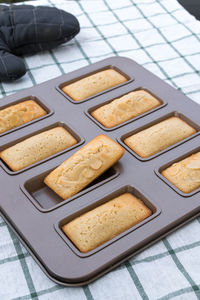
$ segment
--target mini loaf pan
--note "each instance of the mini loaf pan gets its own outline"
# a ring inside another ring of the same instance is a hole
[[[200,151],[200,147],[198,147],[188,152],[181,156],[176,158],[173,160],[169,162],[168,162],[160,167],[155,169],[155,172],[157,176],[175,191],[179,194],[184,197],[190,197],[195,194],[199,192],[200,192],[200,187],[196,189],[189,193],[185,193],[180,190],[164,176],[162,175],[162,171],[169,167],[175,163],[176,163]]]
[[[142,161],[147,161],[152,159],[166,152],[175,147],[177,147],[182,144],[196,136],[199,135],[199,131],[200,129],[199,125],[198,125],[181,113],[180,113],[176,111],[163,116],[158,119],[155,120],[150,123],[146,124],[143,126],[125,134],[119,138],[118,137],[118,142],[128,151],[138,159]],[[159,152],[146,158],[143,158],[140,156],[135,152],[127,145],[125,144],[124,140],[129,137],[152,126],[161,122],[173,116],[174,116],[178,117],[184,121],[192,127],[197,131],[196,133],[186,138]]]
[[[32,100],[34,101],[41,107],[45,110],[47,114],[41,117],[35,119],[31,121],[14,128],[2,133],[0,133],[0,137],[1,137],[10,133],[17,130],[34,123],[50,116],[54,113],[54,111],[50,106],[45,103],[45,101],[40,98],[40,100],[38,97],[34,96],[26,96],[26,97],[19,99],[16,100],[8,103],[5,106],[5,102],[3,102],[3,105],[0,105],[0,111],[4,109],[9,107],[10,106],[18,104],[28,100]]]
[[[112,65],[109,65],[102,68],[94,70],[91,72],[84,74],[86,73],[81,74],[78,78],[76,77],[69,81],[63,82],[60,84],[56,86],[57,90],[65,97],[70,101],[75,104],[79,104],[83,102],[87,101],[95,97],[112,90],[116,88],[120,87],[134,80],[134,77],[132,77],[127,73],[124,71],[123,71],[117,67]],[[94,74],[101,71],[108,70],[108,69],[112,69],[123,75],[127,80],[126,82],[120,84],[93,95],[80,101],[76,101],[74,100],[62,90],[65,86],[75,82],[79,80]]]
[[[94,122],[101,128],[106,131],[111,131],[119,128],[130,123],[151,113],[167,105],[167,102],[165,102],[161,99],[160,99],[151,92],[145,88],[139,87],[141,88],[133,89],[135,90],[129,89],[131,90],[123,94],[119,94],[119,95],[117,98],[111,99],[108,100],[103,103],[98,104],[92,107],[91,107],[85,111],[85,114]],[[143,90],[147,92],[159,100],[160,104],[159,106],[139,115],[128,120],[116,126],[109,128],[106,127],[93,117],[91,113],[95,110],[109,103],[118,98],[120,98],[131,92],[138,91],[140,90]]]
[[[132,60],[122,57],[111,57],[46,82],[2,99],[5,106],[29,99],[35,99],[49,113],[40,122],[36,120],[12,130],[12,133],[1,136],[0,151],[36,134],[57,126],[64,126],[77,140],[77,144],[63,151],[49,157],[17,172],[12,172],[5,163],[0,162],[1,191],[0,212],[2,216],[48,277],[57,283],[67,286],[78,286],[86,284],[96,279],[200,214],[199,189],[187,195],[181,193],[161,175],[163,169],[200,149],[199,121],[200,106]],[[153,215],[93,250],[85,254],[80,252],[61,230],[62,225],[84,213],[125,192],[129,192],[139,198],[152,210]],[[45,176],[87,143],[99,134],[105,134],[122,145],[126,151],[120,161],[113,166],[83,190],[69,199],[63,200],[45,185],[43,181]],[[171,116],[178,116],[196,129],[197,133],[147,159],[140,158],[124,144],[124,139],[133,134],[164,120]],[[92,118],[90,114],[94,109],[126,94],[137,89],[144,89],[160,100],[160,106],[109,130]],[[62,92],[62,86],[94,73],[109,68],[113,68],[127,77],[127,82],[104,91],[81,101],[75,102]]]
[[[14,141],[10,142],[7,144],[0,146],[0,152],[25,140],[31,137],[53,128],[58,127],[62,127],[68,131],[77,141],[77,143],[76,144],[50,156],[33,164],[22,169],[18,171],[14,171],[10,169],[8,165],[1,159],[0,160],[0,164],[3,169],[8,173],[11,175],[15,175],[34,167],[38,165],[61,154],[69,151],[79,146],[84,143],[84,139],[79,136],[73,129],[64,123],[62,122],[57,122],[55,123],[50,125],[37,131],[27,135]]]
[[[89,185],[80,192],[69,198],[64,200],[53,191],[49,187],[45,185],[44,180],[45,177],[58,166],[28,180],[20,187],[24,193],[41,212],[47,212],[59,207],[90,191],[97,188],[102,185],[117,177],[120,173],[120,165],[121,164],[117,163],[106,171]]]
[[[125,186],[124,186],[103,198],[96,201],[87,207],[85,207],[80,211],[79,211],[68,217],[67,217],[55,224],[55,229],[69,246],[75,254],[81,257],[87,257],[99,251],[105,247],[109,246],[112,243],[121,238],[125,235],[129,234],[131,231],[135,230],[144,224],[157,216],[161,213],[161,210],[154,204],[150,202],[146,196],[139,191],[137,190],[133,187],[129,185]],[[87,212],[125,193],[130,193],[136,197],[142,200],[145,205],[151,210],[152,214],[151,216],[138,223],[127,230],[118,235],[112,239],[91,251],[87,253],[83,253],[79,251],[73,243],[66,236],[62,230],[62,226],[68,223],[74,219]]]

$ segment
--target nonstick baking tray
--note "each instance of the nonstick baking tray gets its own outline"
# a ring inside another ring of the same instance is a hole
[[[43,270],[51,279],[60,284],[68,286],[84,285],[94,280],[195,217],[200,213],[199,189],[189,194],[182,193],[161,175],[162,170],[177,161],[200,150],[200,106],[132,60],[122,57],[112,57],[83,68],[4,98],[1,102],[0,109],[15,103],[29,99],[34,99],[47,110],[47,115],[34,121],[1,135],[0,151],[37,133],[58,125],[68,129],[77,140],[77,144],[70,148],[30,166],[18,172],[12,172],[4,162],[0,161],[0,182],[1,186],[0,201],[1,215]],[[61,229],[62,225],[85,212],[90,210],[123,193],[128,192],[140,198],[152,211],[152,215],[138,224],[88,253],[81,253],[64,234]],[[126,150],[121,160],[82,191],[69,199],[63,200],[46,186],[43,182],[45,176],[84,145],[98,135],[104,133],[122,145]],[[142,159],[123,143],[124,139],[132,134],[174,115],[184,120],[197,130],[195,134],[147,159]],[[115,127],[109,129],[104,127],[91,116],[91,112],[96,108],[127,93],[139,89],[143,89],[160,99],[160,106],[152,110]],[[85,76],[109,68],[113,68],[126,76],[127,82],[81,101],[75,102],[61,91],[63,86]]]

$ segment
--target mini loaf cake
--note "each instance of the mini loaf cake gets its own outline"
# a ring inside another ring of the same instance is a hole
[[[68,148],[77,143],[77,141],[67,130],[62,127],[55,127],[55,128],[45,131],[41,133],[28,138],[21,142],[4,150],[0,154],[0,158],[8,165],[11,170],[16,171],[20,170],[50,156],[67,148]]]
[[[76,81],[62,88],[63,91],[74,100],[76,101],[80,101],[85,99],[98,93],[125,82],[127,81],[127,78],[120,74],[120,73],[113,69],[106,69],[108,70],[101,71],[89,76],[85,77],[82,79]]]
[[[62,230],[81,252],[86,252],[90,251],[94,249],[100,245],[110,240],[126,230],[150,216],[152,213],[150,209],[139,199],[129,193],[125,193],[120,196],[113,199],[102,205],[78,217],[62,227]]]
[[[180,190],[185,193],[189,193],[196,189],[200,187],[200,152],[197,153],[192,155],[176,163],[175,163],[171,166],[163,171],[162,174],[165,177]]]
[[[135,134],[125,139],[124,143],[140,156],[143,158],[146,158],[151,156],[184,139],[190,136],[196,132],[196,130],[184,121],[178,117],[171,117],[167,119]]]
[[[47,114],[47,112],[34,101],[32,100],[28,100],[14,105],[12,105],[4,109],[0,110],[0,133],[3,133],[14,128],[26,123],[43,116]]]
[[[160,101],[144,90],[137,90],[139,91],[134,91],[127,94],[120,98],[114,100],[109,103],[98,108],[91,113],[92,116],[103,125],[108,128],[111,128],[120,124],[128,120],[144,113],[160,105]]]
[[[124,153],[124,149],[117,143],[105,135],[102,134],[98,136],[91,141],[75,153],[47,176],[44,181],[54,192],[64,199],[66,199],[74,195],[80,191],[119,160]]]

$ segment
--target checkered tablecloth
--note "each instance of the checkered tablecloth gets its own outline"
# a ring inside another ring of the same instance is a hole
[[[133,59],[176,88],[180,89],[192,99],[200,104],[200,79],[199,75],[200,63],[200,23],[190,15],[174,0],[83,0],[79,1],[71,0],[43,0],[27,2],[30,4],[56,6],[76,15],[81,25],[81,32],[75,39],[51,51],[47,51],[33,56],[26,56],[25,60],[28,70],[27,75],[13,83],[0,83],[0,92],[2,97],[87,65],[110,56],[117,55],[125,56]],[[200,299],[200,219],[199,217],[156,244],[93,283],[83,287],[71,288],[60,286],[49,280],[37,265],[2,219],[0,219],[0,300],[17,299],[36,299],[45,300],[50,299],[85,300],[105,300],[170,299],[182,300],[187,299]]]

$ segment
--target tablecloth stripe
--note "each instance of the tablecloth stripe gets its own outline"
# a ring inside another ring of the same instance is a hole
[[[36,290],[31,276],[27,265],[26,263],[25,256],[22,251],[22,247],[19,241],[9,227],[8,226],[8,230],[14,246],[16,250],[18,259],[21,265],[22,271],[23,269],[24,276],[26,280],[27,284],[28,287],[30,292],[30,296],[35,299],[38,299]]]
[[[168,238],[164,238],[163,241],[163,242],[165,246],[168,250],[169,254],[179,270],[180,270],[187,280],[191,286],[191,287],[197,296],[198,297],[200,298],[200,292],[199,288],[192,279],[184,267],[181,263],[167,239]]]

